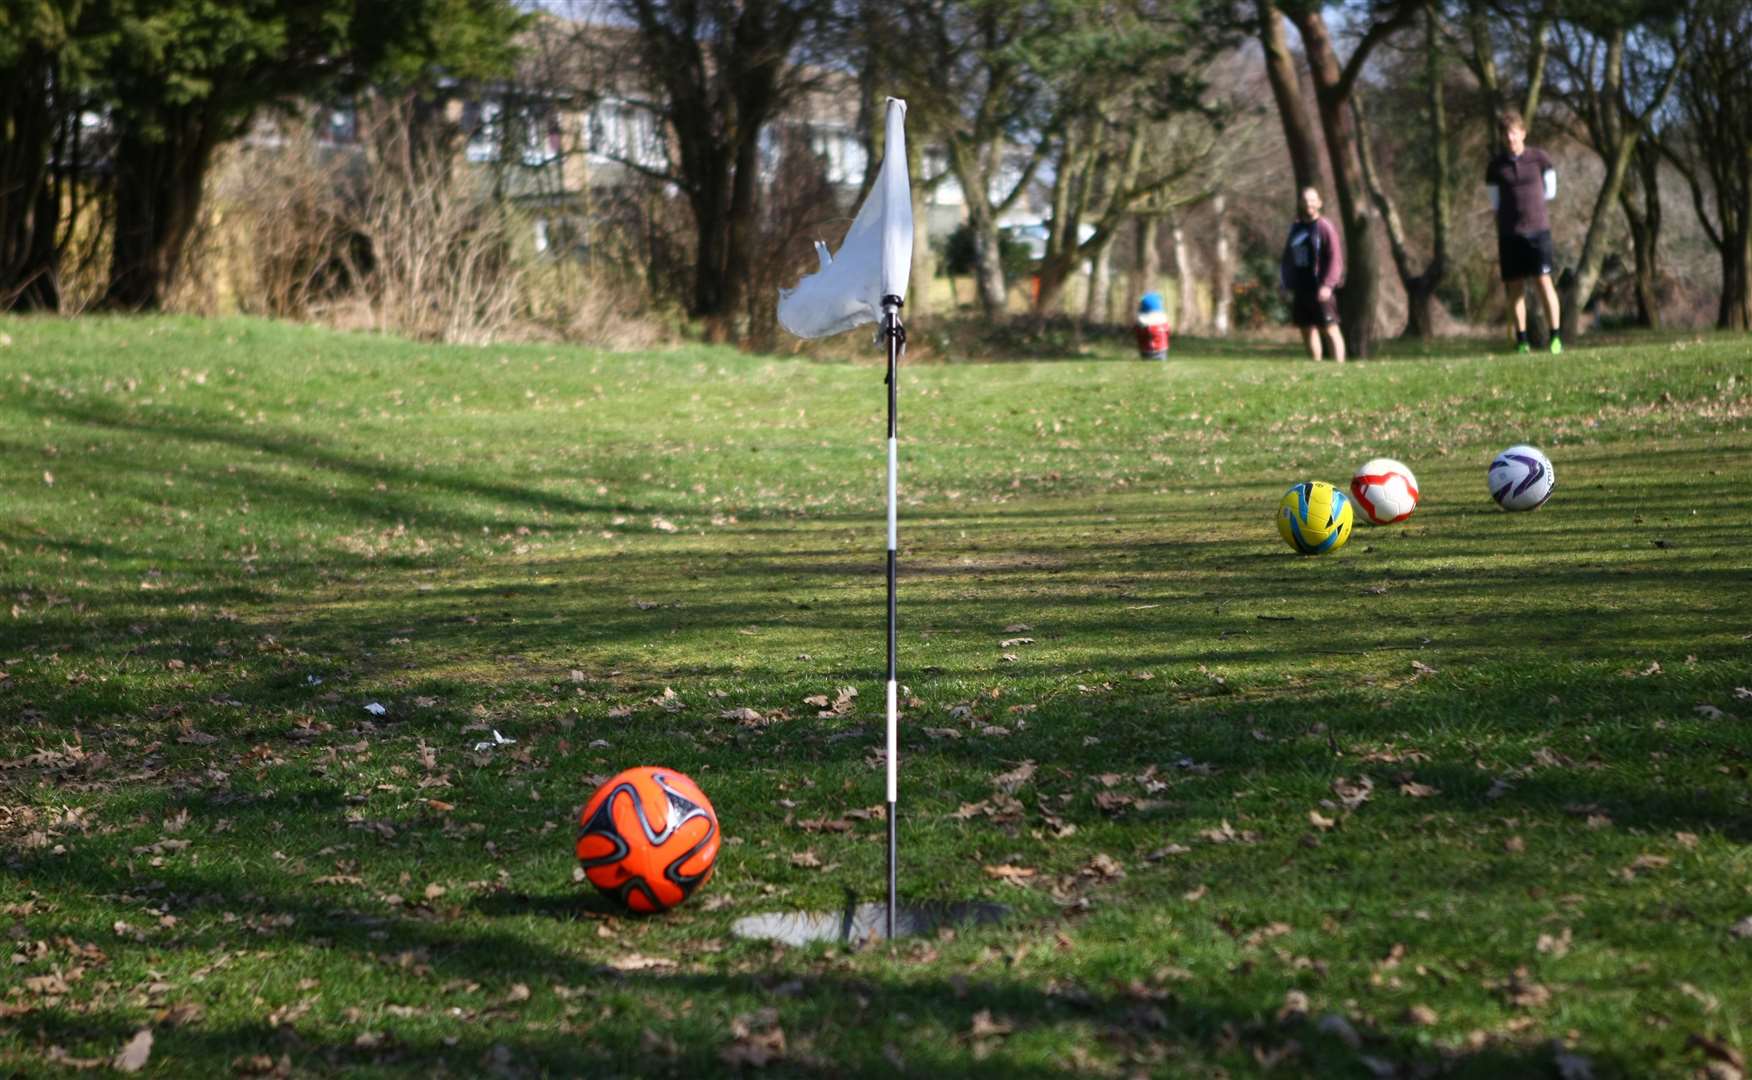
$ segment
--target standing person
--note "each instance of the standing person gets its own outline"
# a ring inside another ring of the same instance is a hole
[[[1561,354],[1559,298],[1552,281],[1553,248],[1546,203],[1555,197],[1557,180],[1553,160],[1541,149],[1525,145],[1526,125],[1520,113],[1508,109],[1499,115],[1499,131],[1506,147],[1488,165],[1484,179],[1497,223],[1501,275],[1512,314],[1519,354],[1531,352],[1526,326],[1525,282],[1535,278],[1547,323],[1551,329],[1549,352]]]
[[[1321,215],[1322,199],[1316,188],[1306,187],[1300,193],[1300,213],[1291,226],[1280,265],[1280,287],[1291,296],[1292,322],[1300,329],[1311,360],[1322,360],[1322,336],[1326,340],[1335,362],[1345,363],[1345,344],[1339,323],[1334,290],[1341,284],[1344,274],[1344,256],[1341,238],[1332,223]]]

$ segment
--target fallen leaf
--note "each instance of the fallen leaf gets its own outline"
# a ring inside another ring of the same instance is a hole
[[[1122,864],[1105,853],[1098,853],[1081,872],[1083,876],[1095,878],[1099,880],[1116,880],[1125,876]]]
[[[1723,1041],[1709,1038],[1693,1033],[1686,1040],[1686,1050],[1698,1049],[1712,1062],[1726,1066],[1733,1070],[1732,1076],[1739,1077],[1744,1076],[1745,1062],[1743,1055],[1732,1046]],[[1727,1080],[1719,1074],[1711,1074],[1719,1080]]]
[[[149,1060],[153,1044],[153,1036],[150,1029],[141,1029],[118,1051],[113,1060],[112,1067],[119,1072],[131,1073],[139,1071],[145,1067]]]
[[[1518,1007],[1533,1008],[1546,1004],[1552,995],[1548,988],[1534,981],[1528,969],[1523,966],[1516,969],[1510,978],[1499,983],[1495,987],[1507,1002]]]
[[[1323,831],[1332,829],[1336,824],[1336,820],[1324,816],[1317,810],[1310,809],[1308,813],[1308,822],[1314,827]]]
[[[1536,944],[1536,949],[1539,953],[1560,957],[1567,955],[1572,941],[1572,932],[1570,928],[1564,927],[1559,935],[1544,933],[1539,934]]]
[[[973,1015],[970,1033],[971,1038],[977,1039],[1006,1036],[1014,1031],[1013,1024],[995,1019],[989,1009],[982,1009]]]
[[[1208,885],[1202,883],[1196,887],[1182,894],[1183,901],[1190,903],[1196,903],[1209,893]]]
[[[724,710],[719,713],[719,719],[729,720],[751,725],[758,725],[764,723],[765,719],[764,715],[757,710],[749,707],[736,708]]]
[[[1413,781],[1408,781],[1400,784],[1399,789],[1403,795],[1415,798],[1425,798],[1437,796],[1441,793],[1437,788]]]
[[[1036,875],[1037,871],[1032,868],[1022,867],[1008,864],[986,865],[983,869],[986,875],[996,879],[1007,881],[1013,884],[1020,884]]]
[[[676,961],[665,958],[648,956],[635,952],[609,960],[607,966],[615,970],[626,972],[676,967]]]
[[[1334,780],[1331,785],[1332,790],[1346,809],[1355,810],[1371,798],[1374,782],[1368,775],[1358,776],[1354,784],[1341,777]]]
[[[1731,925],[1729,932],[1731,936],[1743,940],[1752,939],[1752,914]]]
[[[1286,992],[1284,1002],[1277,1014],[1277,1019],[1280,1024],[1296,1023],[1306,1019],[1310,1006],[1307,994],[1300,990],[1292,989]]]
[[[1035,643],[1035,639],[1028,637],[1018,637],[1014,638],[1010,638],[1000,641],[1000,648],[1010,648],[1023,645],[1030,645]]]
[[[1219,827],[1203,830],[1198,834],[1212,844],[1251,844],[1257,841],[1257,833],[1250,830],[1237,831],[1225,820],[1221,820]]]
[[[1145,856],[1146,861],[1156,862],[1171,856],[1190,853],[1191,848],[1174,842],[1170,842],[1162,847],[1156,849]],[[1747,921],[1752,923],[1752,918]]]
[[[769,1008],[750,1015],[736,1017],[731,1024],[731,1031],[734,1041],[721,1050],[719,1056],[722,1061],[734,1067],[746,1066],[760,1068],[785,1058],[787,1051],[785,1034],[777,1024],[777,1012]]]
[[[993,786],[1008,794],[1014,794],[1020,787],[1028,782],[1036,772],[1036,764],[1031,760],[1025,760],[1014,769],[993,776],[991,781]]]
[[[817,855],[811,849],[792,854],[789,862],[793,867],[812,869],[818,869],[823,865]]]
[[[1404,1016],[1405,1021],[1417,1026],[1432,1026],[1438,1023],[1439,1019],[1438,1015],[1430,1006],[1423,1004],[1414,1004],[1406,1009]]]

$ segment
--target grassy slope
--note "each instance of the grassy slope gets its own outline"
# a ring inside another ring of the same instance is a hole
[[[881,371],[695,350],[630,358],[537,348],[445,349],[247,322],[0,320],[0,590],[0,761],[1,899],[17,957],[0,1001],[0,1062],[29,1071],[58,1056],[107,1058],[140,1026],[154,1026],[153,1070],[207,1076],[262,1053],[299,1071],[699,1073],[785,1034],[783,1069],[798,1074],[1247,1073],[1269,1065],[1333,1075],[1441,1062],[1468,1076],[1551,1071],[1564,1038],[1602,1075],[1684,1071],[1705,1061],[1691,1034],[1746,1047],[1752,939],[1729,931],[1752,912],[1751,695],[1750,359],[1745,339],[1667,340],[1527,360],[1470,350],[1319,369],[1266,349],[1140,365],[1118,351],[1076,362],[909,368],[903,380],[903,479],[904,879],[916,897],[1002,899],[1019,912],[1007,927],[889,948],[780,950],[732,941],[732,918],[879,888],[881,821],[852,818],[845,834],[800,827],[880,802]],[[690,906],[662,920],[618,919],[572,881],[568,813],[606,773],[644,761],[689,771],[714,799],[729,839],[716,878]],[[1362,531],[1335,557],[1301,560],[1278,543],[1270,519],[1280,490],[1303,476],[1337,481],[1377,453],[1416,469],[1425,501],[1407,527]],[[1554,458],[1559,494],[1538,514],[1505,516],[1487,501],[1482,472],[1494,450],[1525,439]],[[1346,1016],[1364,1043],[1278,1017],[1293,990],[1314,1016]],[[858,688],[851,715],[819,719],[805,696]],[[990,779],[1028,760],[1039,770],[1004,803]],[[1367,776],[1373,796],[1348,810],[1333,789]],[[493,727],[519,741],[491,755],[469,749]],[[719,718],[741,706],[779,717],[760,727]],[[984,871],[1005,864],[1035,872],[1016,886]]]

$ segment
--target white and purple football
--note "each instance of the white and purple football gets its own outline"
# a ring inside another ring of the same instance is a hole
[[[1499,506],[1508,511],[1530,511],[1539,508],[1550,498],[1556,482],[1552,464],[1543,452],[1533,446],[1521,444],[1512,446],[1498,454],[1489,467],[1488,487],[1492,497]]]

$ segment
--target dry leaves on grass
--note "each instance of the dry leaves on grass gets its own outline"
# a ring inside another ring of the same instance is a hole
[[[1523,1008],[1536,1008],[1549,1002],[1553,992],[1547,987],[1533,980],[1528,968],[1522,966],[1517,968],[1508,979],[1485,984],[1488,989],[1494,990],[1506,1003]]]
[[[1439,1022],[1439,1017],[1435,1010],[1425,1004],[1414,1004],[1407,1008],[1403,1016],[1404,1022],[1417,1026],[1433,1026]]]
[[[1200,831],[1199,836],[1213,844],[1231,844],[1248,845],[1257,842],[1258,834],[1251,830],[1236,830],[1226,819],[1221,821],[1218,827]]]
[[[1374,787],[1373,779],[1366,775],[1361,775],[1353,782],[1341,777],[1334,780],[1331,785],[1331,789],[1345,809],[1354,811],[1371,798]]]
[[[733,1067],[762,1068],[784,1059],[787,1052],[786,1039],[782,1028],[777,1024],[777,1011],[769,1008],[733,1019],[730,1026],[732,1041],[719,1051],[720,1060]]]
[[[1037,875],[1037,871],[1031,868],[1007,864],[985,865],[983,869],[987,876],[1013,884],[1021,885]]]
[[[1694,1033],[1687,1037],[1686,1050],[1700,1050],[1707,1061],[1704,1074],[1712,1080],[1743,1080],[1746,1070],[1745,1058],[1737,1049],[1723,1039],[1708,1037]]]
[[[609,960],[605,966],[617,971],[626,972],[673,968],[677,966],[675,961],[667,958],[648,956],[635,951]]]
[[[1400,792],[1408,797],[1419,798],[1427,798],[1439,795],[1440,791],[1436,787],[1409,780],[1400,782],[1399,788]]]
[[[1310,825],[1317,829],[1324,831],[1332,829],[1337,823],[1335,819],[1325,817],[1317,810],[1310,809],[1307,816]]]
[[[1007,1036],[1015,1031],[1013,1023],[995,1018],[989,1009],[982,1009],[973,1016],[969,1033],[970,1037],[974,1040]]]
[[[855,687],[845,686],[837,689],[831,701],[826,694],[811,695],[804,699],[804,703],[818,709],[817,718],[834,718],[850,715],[855,709],[855,703],[858,693]]]
[[[141,1029],[116,1053],[111,1066],[117,1071],[127,1073],[138,1072],[146,1066],[149,1060],[153,1044],[153,1036],[150,1029]]]
[[[1125,876],[1123,865],[1105,853],[1097,853],[1086,866],[1079,871],[1080,876],[1100,881],[1109,881],[1121,879]]]
[[[1006,794],[1012,795],[1035,775],[1037,768],[1033,760],[1025,760],[1014,769],[994,775],[991,779],[992,785]]]

